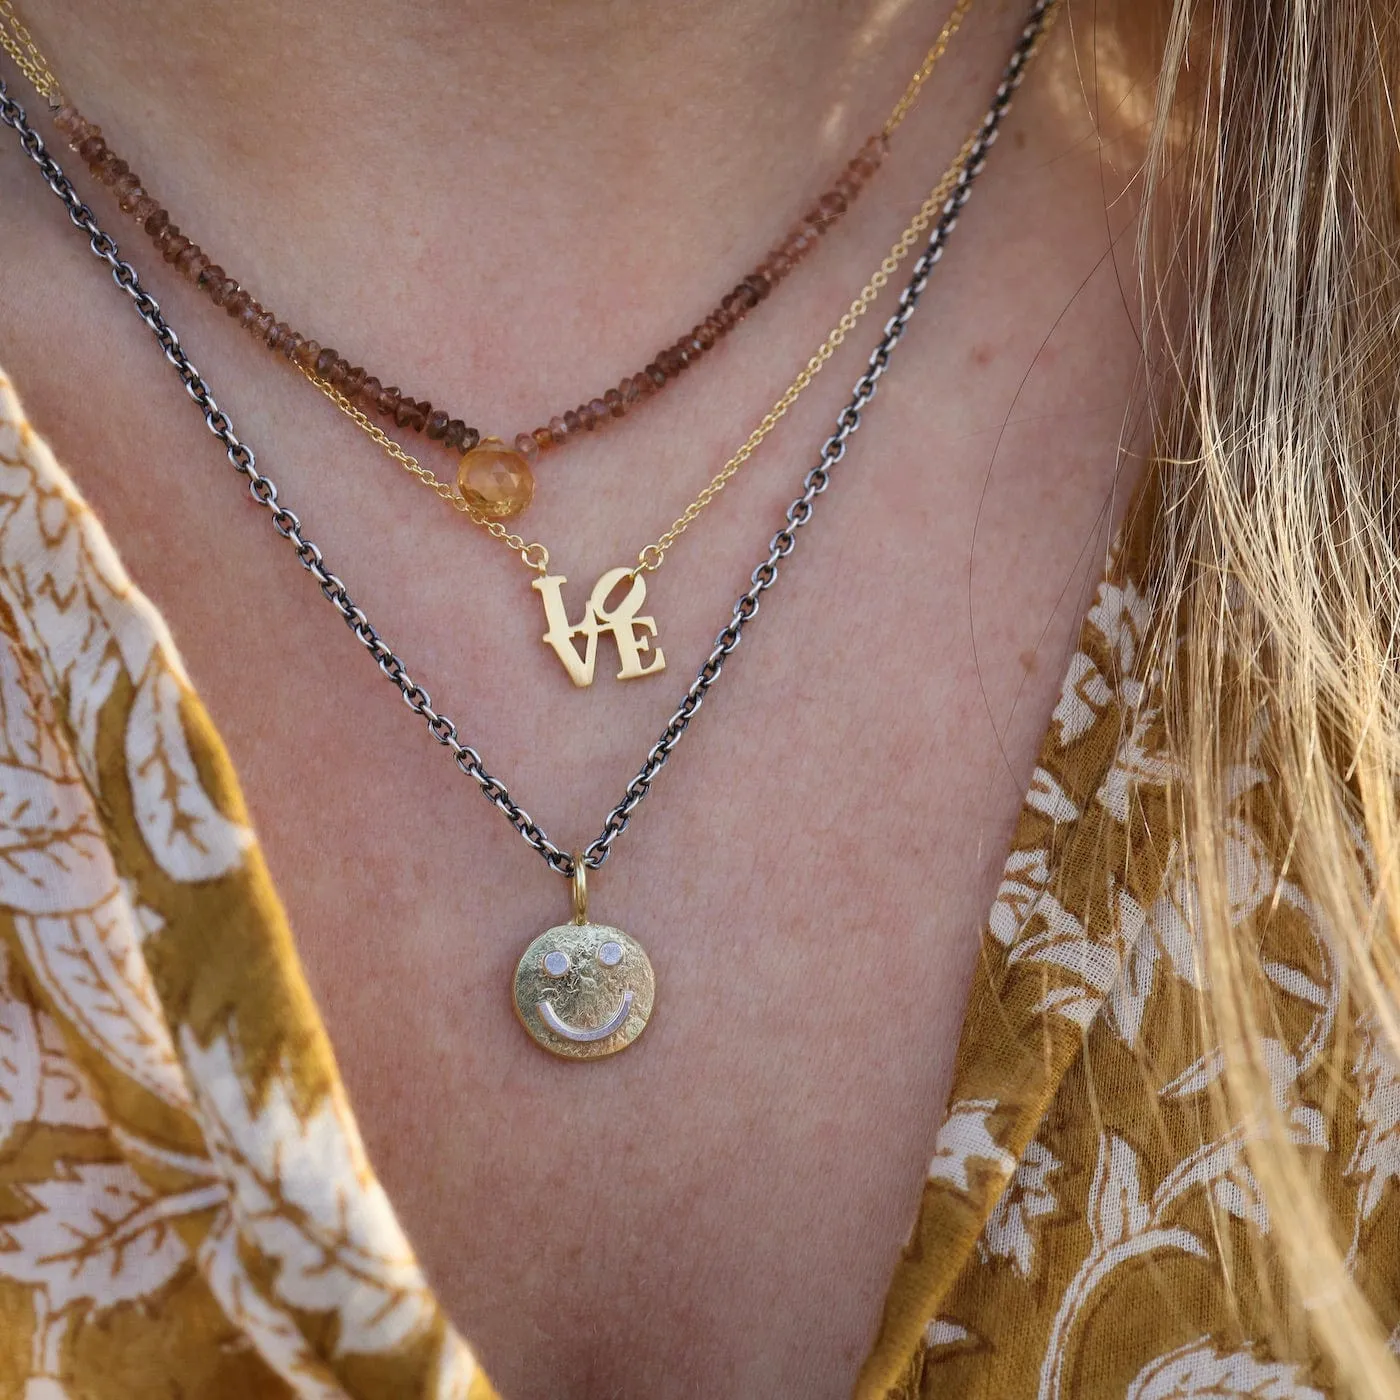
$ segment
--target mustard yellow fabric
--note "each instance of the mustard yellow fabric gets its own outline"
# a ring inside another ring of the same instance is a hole
[[[495,1393],[433,1297],[367,1159],[226,757],[159,617],[129,581],[96,519],[26,421],[0,374],[0,1400],[106,1400],[174,1396],[213,1400],[484,1400]],[[1197,1028],[1191,891],[1166,834],[1165,795],[1173,774],[1160,749],[1153,677],[1141,673],[1146,610],[1136,577],[1152,513],[1144,509],[1098,590],[1051,723],[984,937],[951,1094],[918,1212],[856,1393],[863,1400],[924,1397],[1313,1400],[1336,1393],[1318,1355],[1271,1350],[1262,1301],[1269,1278],[1271,1222],[1242,1153],[1242,1129],[1214,1130],[1206,1105],[1220,1062]],[[1268,1052],[1295,1137],[1314,1155],[1358,1279],[1386,1320],[1400,1320],[1400,1075],[1369,1028],[1350,1016],[1327,940],[1302,891],[1282,877],[1278,837],[1240,820],[1231,831],[1231,890],[1242,916],[1266,905],[1279,1035]],[[1249,761],[1233,777],[1242,802],[1270,779]]]

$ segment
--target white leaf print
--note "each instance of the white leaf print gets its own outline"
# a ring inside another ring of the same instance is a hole
[[[391,1349],[432,1323],[436,1316],[431,1294],[381,1187],[372,1175],[355,1124],[338,1090],[328,1094],[306,1118],[297,1111],[291,1085],[279,1074],[260,1090],[256,1105],[234,1065],[229,1042],[221,1036],[204,1048],[185,1026],[181,1045],[204,1110],[202,1121],[208,1146],[232,1190],[235,1225],[240,1234],[277,1265],[276,1297],[300,1309],[333,1312],[339,1321],[337,1352],[369,1353]]]
[[[163,870],[174,879],[187,882],[216,878],[237,869],[252,838],[250,830],[223,817],[205,793],[188,746],[181,713],[182,688],[175,675],[161,664],[162,658],[153,658],[137,689],[127,726],[127,766],[137,820],[147,846]]]
[[[988,1119],[997,1106],[994,1100],[960,1100],[952,1105],[937,1135],[934,1154],[928,1172],[928,1180],[945,1182],[959,1191],[966,1192],[970,1189],[968,1167],[973,1160],[986,1163],[1002,1176],[1010,1176],[1016,1165],[1014,1157],[997,1143],[990,1131]]]
[[[263,1360],[293,1388],[299,1400],[347,1400],[346,1394],[292,1318],[273,1304],[250,1278],[239,1257],[236,1236],[229,1214],[223,1211],[199,1247],[198,1260],[200,1270],[223,1311],[251,1342]]]
[[[1150,1224],[1150,1210],[1143,1197],[1138,1156],[1131,1146],[1118,1136],[1111,1134],[1102,1137],[1088,1204],[1089,1219],[1097,1249],[1105,1250],[1144,1232]]]
[[[1208,1338],[1203,1337],[1151,1361],[1131,1383],[1124,1400],[1327,1400],[1323,1392],[1304,1383],[1299,1367],[1289,1363],[1261,1361],[1249,1351],[1220,1352],[1215,1349]]]
[[[1025,800],[1027,805],[1049,817],[1058,825],[1077,819],[1082,813],[1053,774],[1041,767],[1036,767]]]
[[[63,918],[16,918],[15,927],[30,967],[67,1020],[110,1061],[139,1083],[176,1108],[190,1108],[191,1100],[140,945],[139,921],[120,886],[90,912]]]
[[[959,1343],[970,1339],[971,1334],[965,1327],[946,1319],[936,1318],[928,1323],[925,1332],[925,1345],[930,1349]]]
[[[438,1371],[433,1384],[433,1400],[468,1400],[472,1385],[478,1371],[476,1360],[468,1348],[454,1332],[450,1332],[445,1350],[439,1361]]]
[[[1357,1022],[1362,1042],[1353,1068],[1359,1090],[1357,1114],[1359,1132],[1345,1175],[1357,1183],[1355,1234],[1348,1259],[1353,1262],[1359,1249],[1361,1228],[1380,1204],[1390,1184],[1400,1178],[1400,1075],[1385,1036],[1373,1014]]]
[[[1058,1203],[1048,1180],[1063,1164],[1042,1142],[1032,1141],[1028,1146],[1006,1189],[990,1213],[982,1237],[982,1249],[986,1257],[1007,1259],[1022,1278],[1029,1278],[1034,1258],[1036,1230],[1032,1223],[1039,1218],[1053,1213]]]
[[[58,913],[87,906],[101,898],[113,883],[111,860],[87,790],[73,769],[56,774],[0,761],[0,904],[31,914]]]
[[[38,1033],[32,1009],[23,1003],[7,997],[4,988],[4,952],[0,949],[0,1149],[17,1129],[34,1121],[38,1114],[42,1067]]]
[[[1095,795],[1097,801],[1121,824],[1126,824],[1130,818],[1132,796],[1139,787],[1160,787],[1169,782],[1176,772],[1176,766],[1167,756],[1149,745],[1148,736],[1157,718],[1157,711],[1149,708],[1135,708],[1132,712],[1131,728],[1120,741],[1113,759]]]
[[[1059,748],[1066,748],[1086,733],[1113,700],[1113,693],[1092,659],[1085,653],[1078,651],[1071,660],[1060,697],[1052,713],[1052,728],[1056,730]]]
[[[53,1179],[11,1187],[38,1209],[23,1219],[0,1226],[0,1275],[42,1287],[54,1312],[82,1300],[101,1308],[147,1295],[167,1283],[188,1256],[170,1217],[200,1207],[201,1196],[158,1197],[126,1163],[58,1162]]]

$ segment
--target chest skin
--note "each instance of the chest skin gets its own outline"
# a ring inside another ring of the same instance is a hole
[[[653,1023],[628,1053],[591,1065],[550,1060],[519,1031],[509,999],[514,964],[531,937],[568,917],[568,892],[420,730],[244,494],[149,340],[7,139],[0,143],[0,364],[107,527],[131,574],[161,610],[234,759],[374,1163],[445,1305],[510,1397],[845,1396],[871,1339],[891,1267],[909,1226],[942,1108],[977,944],[1015,816],[1098,568],[1137,343],[1111,259],[1101,159],[1048,78],[1028,89],[830,492],[721,682],[591,888],[592,914],[643,941],[658,975]],[[619,685],[612,637],[600,636],[595,684],[578,690],[542,638],[546,618],[525,569],[400,474],[331,409],[174,282],[112,209],[100,207],[291,508],[420,682],[561,845],[592,839],[727,618],[857,373],[855,355],[838,362],[647,586],[665,673]],[[572,618],[605,570],[627,563],[746,434],[870,269],[913,184],[834,240],[785,306],[657,404],[544,477],[529,528],[551,546]],[[417,357],[413,382],[450,382],[450,339],[374,331],[385,363]],[[509,421],[579,389],[563,365],[556,380],[502,391]],[[618,343],[649,344],[656,307],[626,303]],[[480,271],[466,264],[437,294],[468,300]]]

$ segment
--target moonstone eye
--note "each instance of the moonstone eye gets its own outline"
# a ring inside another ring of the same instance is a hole
[[[606,967],[616,967],[623,959],[623,950],[617,942],[609,940],[601,945],[597,955],[599,962]]]
[[[570,968],[570,961],[567,953],[556,948],[545,955],[544,962],[544,970],[550,976],[556,978],[564,976]]]

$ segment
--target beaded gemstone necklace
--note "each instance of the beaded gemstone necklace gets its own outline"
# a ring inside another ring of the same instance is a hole
[[[534,470],[539,458],[626,415],[659,392],[728,335],[798,267],[851,206],[888,155],[892,135],[916,104],[924,87],[971,8],[974,0],[958,0],[878,133],[868,139],[839,176],[756,267],[735,285],[701,322],[656,355],[643,370],[531,431],[516,434],[511,444],[397,388],[280,319],[182,231],[125,160],[114,151],[100,129],[64,97],[60,84],[9,0],[0,0],[0,43],[53,110],[55,127],[103,185],[110,187],[121,211],[140,225],[162,257],[256,339],[344,397],[363,414],[423,435],[457,457],[458,491],[478,516],[499,522],[527,509],[536,489]]]

